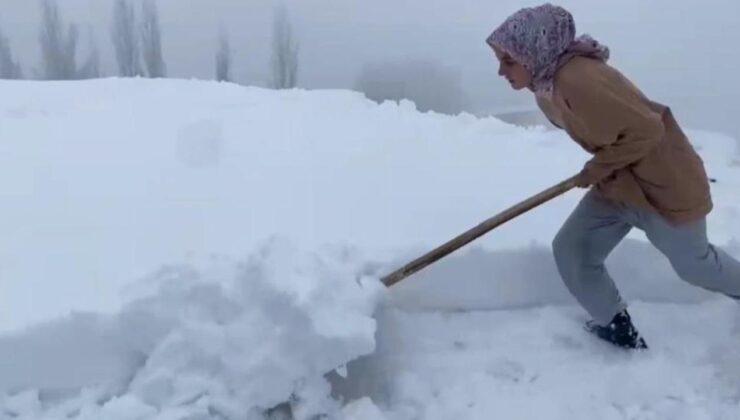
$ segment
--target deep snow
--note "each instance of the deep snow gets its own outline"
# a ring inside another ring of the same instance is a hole
[[[583,191],[573,191],[509,223],[388,291],[379,286],[377,277],[511,205],[577,172],[588,157],[560,132],[515,127],[494,119],[417,113],[411,102],[376,104],[348,91],[272,91],[211,82],[114,79],[82,82],[0,82],[0,205],[2,209],[0,262],[0,419],[134,419],[259,418],[264,410],[290,399],[297,419],[324,413],[337,418],[366,419],[506,418],[511,419],[740,419],[740,336],[737,304],[680,283],[664,259],[635,230],[608,262],[653,350],[645,354],[626,355],[597,343],[579,328],[584,317],[558,280],[547,246]],[[689,131],[711,174],[716,207],[708,222],[711,240],[738,255],[740,178],[734,140],[720,134]]]

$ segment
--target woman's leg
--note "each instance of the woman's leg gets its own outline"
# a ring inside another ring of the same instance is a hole
[[[624,218],[622,211],[618,206],[598,196],[598,192],[590,191],[581,201],[562,227],[553,242],[553,250],[558,271],[570,292],[599,325],[608,325],[617,313],[623,310],[626,306],[604,264],[606,258],[616,246],[628,233],[632,227]]]
[[[706,222],[704,218],[697,221],[676,226],[670,224],[658,215],[650,213],[643,216],[643,226],[648,238],[669,260],[677,274],[684,280],[691,284],[708,290],[725,294],[736,299],[740,298],[740,263],[724,251],[714,246],[708,242],[706,230]]]

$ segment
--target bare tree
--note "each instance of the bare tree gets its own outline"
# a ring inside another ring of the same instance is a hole
[[[90,55],[82,67],[78,67],[76,59],[79,43],[79,29],[77,25],[65,23],[54,0],[41,0],[42,18],[39,39],[42,56],[42,67],[37,76],[49,80],[70,80],[95,77],[99,76],[99,55],[90,31],[90,38],[91,42]]]
[[[298,63],[298,47],[297,43],[293,38],[292,28],[287,11],[284,6],[281,6],[276,13],[273,25],[273,41],[272,64],[273,87],[277,89],[287,89],[295,87],[297,83]]]
[[[136,32],[136,21],[134,7],[128,0],[116,0],[111,31],[112,40],[114,47],[120,76],[127,77],[133,77],[142,75],[139,38]]]
[[[42,14],[41,28],[39,37],[42,55],[42,77],[51,80],[68,80],[77,78],[77,71],[75,59],[78,41],[78,29],[74,24],[66,25],[61,16],[54,0],[41,0]]]
[[[16,62],[13,56],[9,40],[1,31],[0,33],[0,78],[5,79],[23,79],[23,73],[20,64]]]
[[[232,60],[230,44],[228,35],[224,29],[222,29],[219,37],[218,48],[215,59],[216,71],[216,79],[219,81],[224,81],[228,82],[231,81],[231,68]]]
[[[79,79],[84,79],[97,78],[101,76],[100,63],[100,56],[98,47],[93,32],[92,28],[88,28],[88,42],[90,50],[90,53],[87,59],[77,71]]]
[[[163,57],[161,39],[161,31],[158,10],[154,0],[144,0],[141,31],[143,57],[148,77],[153,78],[166,77],[166,66]]]

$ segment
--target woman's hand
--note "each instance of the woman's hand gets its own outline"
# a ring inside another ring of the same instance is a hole
[[[587,169],[585,167],[575,178],[576,187],[581,188],[587,188],[594,184],[594,182],[589,175],[590,175]]]

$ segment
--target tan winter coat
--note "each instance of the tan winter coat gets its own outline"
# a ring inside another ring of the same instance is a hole
[[[598,60],[576,56],[564,65],[556,74],[552,98],[537,97],[538,104],[547,117],[557,126],[565,130],[577,143],[594,156],[585,166],[584,174],[606,198],[618,202],[635,205],[654,210],[675,224],[697,220],[707,215],[712,209],[709,183],[702,161],[675,120],[669,108],[646,98],[637,87],[614,68]]]

